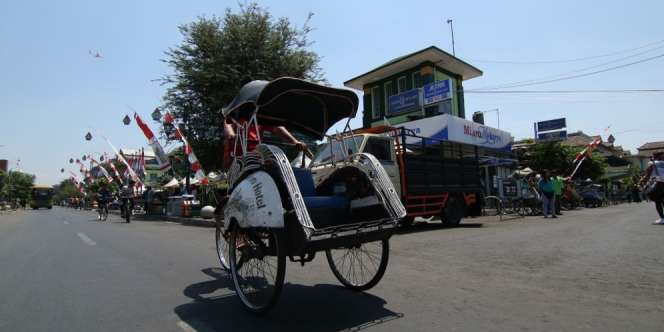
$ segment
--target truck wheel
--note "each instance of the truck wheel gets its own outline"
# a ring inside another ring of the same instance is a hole
[[[457,196],[450,196],[447,201],[446,205],[442,208],[441,213],[441,220],[444,225],[450,227],[454,227],[458,226],[464,216],[465,209],[465,205],[463,201]]]

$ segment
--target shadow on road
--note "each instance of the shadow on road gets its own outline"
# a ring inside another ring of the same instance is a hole
[[[174,309],[180,319],[196,329],[209,329],[221,331],[267,331],[279,330],[286,331],[321,331],[360,330],[403,317],[402,313],[396,313],[385,308],[386,303],[383,299],[367,293],[354,292],[339,286],[325,284],[308,286],[286,283],[276,306],[266,316],[256,316],[244,310],[240,301],[235,295],[231,276],[221,269],[215,268],[207,268],[202,272],[216,279],[193,284],[185,288],[184,294],[194,301],[180,305]],[[212,295],[216,292],[224,293],[222,295]]]
[[[422,222],[414,222],[411,226],[404,228],[400,228],[397,232],[397,234],[408,234],[422,232],[438,230],[460,228],[479,228],[483,227],[483,223],[462,223],[455,227],[446,226],[439,222],[428,222],[424,221]]]

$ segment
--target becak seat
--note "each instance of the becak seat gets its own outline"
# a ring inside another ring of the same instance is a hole
[[[324,228],[350,222],[350,202],[345,196],[319,196],[316,192],[312,174],[310,169],[300,168],[292,168],[306,207],[313,223],[316,228]]]

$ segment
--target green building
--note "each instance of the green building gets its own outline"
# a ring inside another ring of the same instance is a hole
[[[431,46],[422,50],[396,58],[378,67],[345,82],[344,85],[364,92],[363,100],[364,108],[363,127],[368,128],[385,124],[385,119],[393,125],[422,118],[444,114],[450,114],[458,117],[465,118],[465,113],[463,90],[463,81],[481,76],[482,71],[446,52],[434,46]]]

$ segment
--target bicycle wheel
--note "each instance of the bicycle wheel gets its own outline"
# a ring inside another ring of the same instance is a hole
[[[101,221],[106,221],[108,216],[108,209],[105,205],[101,210]]]
[[[243,229],[235,225],[231,231],[229,245],[229,264],[236,292],[246,309],[254,313],[261,314],[267,312],[276,302],[282,289],[285,275],[286,261],[285,245],[283,241],[283,234],[281,230],[272,228],[260,229]]]
[[[484,198],[484,203],[483,207],[485,216],[497,215],[501,215],[503,213],[502,210],[502,203],[500,199],[498,197],[494,196],[488,196]],[[495,214],[490,214],[489,211],[495,211]]]
[[[127,206],[125,206],[125,210],[124,212],[126,223],[130,223],[131,215],[132,214],[131,209],[132,211],[131,207]]]
[[[364,291],[373,287],[378,283],[385,273],[389,257],[389,240],[374,241],[353,246],[326,250],[326,255],[328,263],[335,277],[346,287],[355,291]]]
[[[228,234],[224,234],[224,230],[221,226],[217,225],[216,230],[216,246],[218,258],[223,269],[230,272],[230,267],[228,262],[230,261],[229,256]]]

